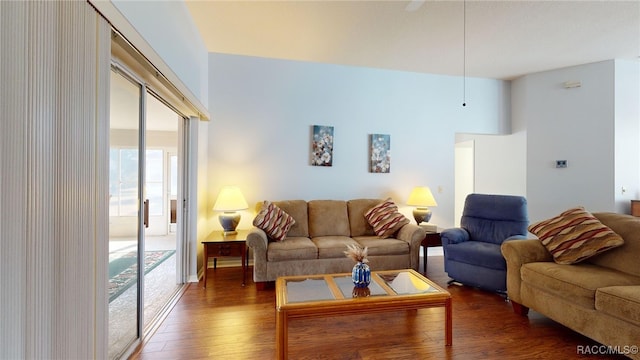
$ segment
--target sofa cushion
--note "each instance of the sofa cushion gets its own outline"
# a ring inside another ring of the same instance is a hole
[[[314,243],[318,250],[318,258],[322,259],[325,258],[345,258],[346,256],[343,252],[347,250],[347,245],[351,244],[354,245],[358,245],[358,243],[350,237],[344,236],[323,236],[319,237],[315,237],[310,240]]]
[[[580,206],[568,210],[555,217],[530,225],[528,230],[538,237],[553,257],[555,262],[562,264],[574,264],[608,250],[622,245],[624,240],[590,213]]]
[[[273,203],[279,207],[288,214],[294,218],[295,222],[291,227],[288,233],[288,236],[293,237],[309,237],[308,218],[307,202],[303,200],[288,200],[286,201],[274,201]]]
[[[386,238],[390,237],[402,227],[410,222],[406,217],[399,212],[397,207],[390,197],[368,210],[365,214],[365,217],[374,230],[375,234],[382,238]]]
[[[623,320],[632,322],[640,326],[640,283],[636,286],[617,286],[601,288],[596,291],[596,296],[595,309]]]
[[[341,236],[350,236],[349,223],[346,201],[334,200],[313,200],[308,202],[309,230],[309,237],[330,236],[334,235]]]
[[[376,236],[360,236],[353,239],[358,242],[362,248],[367,247],[369,256],[384,255],[396,255],[409,254],[410,252],[409,244],[408,242],[392,238],[381,239]]]
[[[253,225],[265,231],[265,232],[269,237],[278,241],[284,240],[290,228],[296,221],[291,216],[274,204],[268,201],[264,201],[262,209],[260,211],[253,220]]]
[[[506,262],[501,252],[501,245],[487,242],[475,241],[468,241],[449,245],[448,244],[446,251],[446,258],[450,260],[497,270],[506,270]]]
[[[356,199],[347,201],[347,203],[351,237],[364,236],[375,236],[374,230],[365,217],[365,213],[370,209],[380,203],[382,199]]]
[[[521,267],[521,275],[522,281],[561,298],[568,299],[577,304],[591,309],[595,309],[595,294],[596,290],[603,287],[640,284],[640,278],[618,271],[586,263],[571,265],[563,265],[552,262],[535,262],[526,264]]]
[[[303,237],[289,237],[284,240],[276,242],[269,242],[267,250],[267,255],[268,261],[300,260],[309,260],[316,259],[318,255],[317,247],[314,244],[309,238]]]

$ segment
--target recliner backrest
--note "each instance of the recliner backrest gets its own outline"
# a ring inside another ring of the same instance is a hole
[[[521,196],[505,195],[483,194],[469,194],[466,199],[460,226],[468,231],[472,241],[480,241],[500,244],[506,239],[515,235],[527,235],[528,220],[527,203],[526,199]]]

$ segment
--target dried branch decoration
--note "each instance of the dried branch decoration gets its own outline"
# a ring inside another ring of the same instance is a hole
[[[347,245],[348,250],[344,251],[344,254],[349,258],[357,262],[366,263],[368,262],[367,256],[368,254],[368,247],[362,248],[357,245],[353,244],[348,244],[350,245]]]

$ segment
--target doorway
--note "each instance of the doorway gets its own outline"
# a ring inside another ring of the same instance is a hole
[[[110,162],[109,263],[109,359],[120,358],[128,348],[142,337],[145,328],[149,327],[175,295],[182,285],[178,271],[182,267],[175,251],[183,244],[179,231],[170,231],[172,222],[176,225],[179,217],[172,217],[171,196],[175,187],[174,199],[178,199],[181,156],[180,127],[184,126],[184,118],[171,108],[127,70],[114,65],[111,74],[110,139]]]
[[[469,140],[467,141],[458,142],[455,144],[454,187],[454,217],[455,221],[454,226],[459,228],[464,206],[465,200],[468,194],[473,193],[475,188],[475,144],[473,140]]]

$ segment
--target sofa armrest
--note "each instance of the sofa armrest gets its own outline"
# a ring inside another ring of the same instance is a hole
[[[470,239],[470,235],[466,229],[460,228],[449,228],[451,229],[446,229],[441,232],[441,240],[443,247],[450,244],[455,244],[471,240]]]
[[[252,247],[258,247],[262,246],[266,249],[268,242],[268,237],[265,231],[256,227],[252,227],[247,235],[247,244]]]
[[[538,239],[524,239],[516,241],[506,240],[501,246],[501,250],[503,255],[506,259],[519,267],[527,263],[536,262],[548,262],[553,261],[552,255],[547,250]]]
[[[415,224],[410,223],[401,227],[397,233],[396,236],[397,239],[404,241],[408,243],[410,248],[411,267],[418,272],[420,257],[420,246],[426,235],[426,230]]]
[[[547,250],[538,239],[526,239],[522,240],[509,240],[502,243],[501,247],[501,251],[506,261],[507,267],[507,292],[509,297],[517,303],[522,304],[522,299],[520,295],[521,283],[521,267],[525,264],[535,262],[549,262],[553,261],[552,255]]]
[[[253,250],[254,268],[254,273],[253,277],[256,282],[265,280],[261,279],[266,276],[267,268],[267,257],[268,237],[264,231],[254,226],[249,232],[247,236],[246,243]]]

